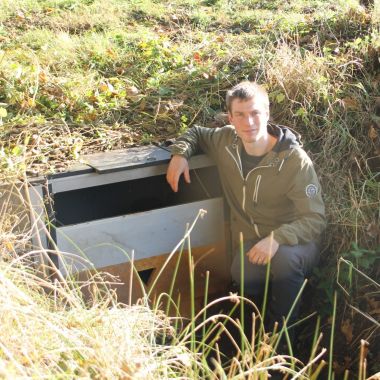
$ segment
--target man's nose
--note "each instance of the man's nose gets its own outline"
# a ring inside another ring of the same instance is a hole
[[[250,124],[250,126],[255,124],[255,118],[251,115],[250,114],[247,118],[247,122],[249,126]]]

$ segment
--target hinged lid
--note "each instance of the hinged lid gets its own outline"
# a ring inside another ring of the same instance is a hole
[[[142,146],[138,147],[91,154],[83,157],[82,162],[83,163],[93,168],[97,173],[102,174],[125,169],[129,169],[137,167],[149,166],[169,162],[171,154],[167,149],[149,145],[151,146]]]

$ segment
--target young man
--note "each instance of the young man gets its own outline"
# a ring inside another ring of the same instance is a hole
[[[287,128],[269,124],[269,99],[265,89],[253,82],[242,82],[227,92],[226,101],[230,125],[214,129],[195,126],[178,139],[172,147],[172,158],[167,171],[167,180],[174,192],[178,191],[178,182],[182,173],[186,182],[190,182],[188,160],[197,150],[202,150],[213,158],[217,165],[224,193],[231,210],[232,231],[235,238],[242,232],[244,237],[245,260],[244,267],[244,286],[246,294],[256,298],[262,294],[265,282],[266,264],[271,260],[271,296],[269,305],[273,322],[281,322],[288,314],[306,276],[317,262],[319,257],[318,242],[321,233],[325,227],[324,205],[322,200],[320,186],[312,162],[303,149],[298,135]],[[234,282],[240,283],[240,258],[237,253],[233,259],[231,271]],[[296,306],[290,322],[294,321],[298,311]]]

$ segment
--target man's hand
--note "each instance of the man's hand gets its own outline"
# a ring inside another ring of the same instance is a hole
[[[166,178],[173,191],[176,192],[178,191],[178,184],[180,176],[184,173],[184,178],[187,183],[190,183],[190,178],[188,161],[185,157],[178,155],[174,155],[171,160],[168,168]]]
[[[268,236],[257,243],[246,253],[250,262],[253,264],[264,265],[268,263],[276,253],[279,247],[279,244],[272,236]]]

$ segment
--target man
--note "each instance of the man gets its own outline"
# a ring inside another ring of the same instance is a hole
[[[269,124],[269,98],[264,88],[253,82],[241,82],[226,93],[226,101],[230,125],[214,129],[195,126],[178,139],[171,149],[173,155],[167,171],[167,180],[173,190],[177,193],[179,177],[183,174],[186,182],[190,182],[188,160],[197,150],[202,150],[213,158],[217,165],[224,193],[231,210],[231,228],[235,237],[242,231],[244,238],[245,259],[244,268],[240,268],[240,258],[238,254],[234,256],[231,269],[232,279],[240,284],[240,271],[244,269],[244,282],[245,294],[258,297],[262,294],[265,283],[266,264],[270,261],[272,287],[271,291],[270,308],[272,320],[280,323],[288,314],[306,276],[317,262],[319,257],[318,242],[321,233],[325,227],[324,207],[319,182],[310,159],[301,147],[299,136],[287,128]],[[297,315],[297,306],[289,322],[293,322]]]

